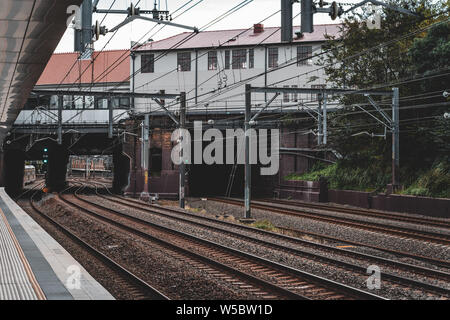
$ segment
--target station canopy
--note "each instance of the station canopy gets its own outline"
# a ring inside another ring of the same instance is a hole
[[[83,0],[2,0],[0,14],[0,144],[2,144],[5,136],[26,102],[30,93],[40,76],[66,30],[69,17],[68,8],[73,5],[79,6]]]

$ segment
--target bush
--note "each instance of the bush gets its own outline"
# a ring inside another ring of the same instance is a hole
[[[432,168],[421,175],[407,188],[401,193],[403,194],[432,197],[450,198],[450,164],[446,161],[442,161],[436,163]]]
[[[365,167],[358,167],[341,161],[337,163],[323,168],[323,166],[316,166],[309,172],[300,175],[293,173],[284,178],[288,180],[318,181],[321,177],[325,177],[329,182],[329,188],[333,189],[365,191],[383,191],[390,182],[391,176],[390,168],[384,168],[375,164]],[[431,197],[450,198],[450,167],[449,162],[444,160],[436,163],[431,169],[422,173],[415,171],[410,168],[404,168],[401,179],[406,187],[400,194]]]
[[[340,162],[318,170],[313,169],[309,172],[301,175],[293,174],[289,175],[284,179],[289,180],[318,181],[320,177],[326,177],[329,183],[329,188],[333,189],[369,191],[384,189],[389,182],[390,176],[390,171],[377,167],[370,167],[364,168],[348,165],[344,162]]]

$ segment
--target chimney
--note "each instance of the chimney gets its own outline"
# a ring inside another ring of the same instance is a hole
[[[263,33],[264,31],[264,25],[262,24],[254,24],[254,34],[256,34]]]

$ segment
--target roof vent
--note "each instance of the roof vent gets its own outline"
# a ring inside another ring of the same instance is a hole
[[[264,31],[264,25],[262,24],[254,24],[254,34],[256,34],[263,33]]]

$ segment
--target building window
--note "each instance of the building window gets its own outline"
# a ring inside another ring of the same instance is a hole
[[[318,84],[320,85],[311,85],[311,88],[314,89],[322,89],[326,87],[326,85]],[[319,99],[319,94],[316,94],[312,93],[311,96],[311,101],[318,101]]]
[[[187,71],[191,71],[191,54],[192,53],[188,52],[177,53],[177,59],[178,71],[182,71],[183,72]]]
[[[269,48],[268,51],[268,67],[270,68],[274,68],[278,67],[278,48]]]
[[[74,96],[74,103],[75,109],[84,109],[84,96]]]
[[[291,94],[291,98],[292,102],[298,102],[298,94],[299,93],[295,92]],[[297,85],[293,85],[292,88],[298,88],[298,86]]]
[[[289,95],[291,95],[287,92],[284,92],[283,95],[283,102],[288,103],[290,102],[290,98]],[[284,88],[289,88],[289,86],[287,85],[285,85]]]
[[[113,109],[129,109],[130,107],[130,98],[113,98],[112,101],[113,105]]]
[[[73,96],[65,95],[63,97],[63,109],[73,109]]]
[[[232,68],[235,69],[246,69],[247,67],[247,50],[245,49],[239,49],[237,50],[233,50],[232,53]]]
[[[96,98],[96,107],[94,108],[99,109],[108,109],[108,100],[103,98]]]
[[[249,49],[249,69],[253,69],[254,67],[254,49]]]
[[[297,49],[297,64],[298,66],[305,65],[312,65],[312,46],[298,46]]]
[[[225,52],[225,61],[224,66],[225,64],[225,69],[230,69],[230,52],[231,51],[227,50]]]
[[[58,96],[56,95],[52,95],[50,98],[50,109],[58,109],[58,102],[59,104]]]
[[[141,73],[154,73],[154,62],[155,62],[154,58],[154,54],[143,54],[141,57]]]
[[[218,63],[217,56],[217,51],[211,51],[209,52],[208,53],[208,70],[217,70]]]
[[[84,108],[87,109],[94,109],[94,97],[92,96],[85,96],[85,103]]]

